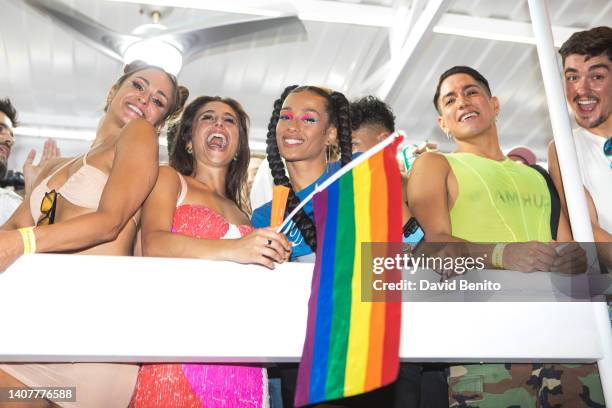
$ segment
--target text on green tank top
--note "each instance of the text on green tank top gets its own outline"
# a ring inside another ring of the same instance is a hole
[[[550,221],[551,207],[550,194],[545,180],[537,171],[526,165],[516,163],[509,159],[498,161],[488,159],[469,153],[454,153],[445,155],[458,183],[458,193],[453,207],[450,212],[452,235],[473,242],[525,242],[534,240],[544,242],[551,241]]]

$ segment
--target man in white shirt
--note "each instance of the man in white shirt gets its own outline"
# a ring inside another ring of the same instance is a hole
[[[563,44],[559,51],[562,57],[567,101],[571,107],[578,127],[573,132],[580,168],[581,176],[585,189],[595,241],[600,242],[612,243],[612,169],[609,158],[604,152],[604,143],[612,137],[612,28],[603,26],[575,33]],[[567,212],[556,151],[554,141],[549,145],[549,172],[561,196],[562,208]],[[612,265],[612,245],[608,245],[599,251],[603,262],[608,266]]]
[[[0,99],[0,179],[4,178],[7,168],[8,159],[15,141],[13,132],[14,128],[18,125],[17,120],[17,113],[10,100],[7,98],[5,99]],[[12,191],[4,188],[0,188],[0,225],[4,224],[7,220],[21,203],[21,197]]]

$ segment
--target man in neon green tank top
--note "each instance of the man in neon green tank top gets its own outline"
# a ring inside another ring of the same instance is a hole
[[[449,155],[433,152],[423,153],[415,162],[408,181],[408,200],[411,211],[421,224],[429,242],[470,242],[479,243],[466,246],[488,254],[486,267],[528,272],[541,271],[553,271],[574,272],[584,261],[584,252],[576,243],[569,244],[557,252],[554,248],[560,244],[551,241],[550,216],[550,195],[545,180],[536,170],[507,158],[500,149],[496,121],[500,108],[499,100],[492,95],[487,80],[473,68],[458,66],[447,70],[440,78],[434,99],[440,128],[457,143],[457,150]],[[450,390],[450,406],[455,407],[520,407],[551,406],[593,407],[592,403],[603,399],[598,377],[590,365],[571,369],[566,366],[553,364],[472,364],[451,367]],[[563,242],[572,240],[567,218],[561,213],[556,240]],[[583,386],[592,392],[584,393]]]

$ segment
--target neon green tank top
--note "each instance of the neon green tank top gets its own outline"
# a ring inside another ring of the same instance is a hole
[[[457,180],[458,186],[458,194],[450,215],[452,235],[473,242],[524,242],[533,240],[547,242],[551,240],[550,220],[551,210],[550,194],[545,180],[537,171],[526,165],[516,163],[509,159],[500,162],[468,153],[452,153],[445,156]]]

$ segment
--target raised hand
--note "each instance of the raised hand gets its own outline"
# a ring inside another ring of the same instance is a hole
[[[60,157],[60,151],[54,139],[47,139],[45,142],[41,158],[37,165],[33,165],[36,154],[36,149],[31,149],[22,167],[25,181],[25,188],[26,194],[30,191],[34,182],[40,173],[41,170],[49,160]]]

